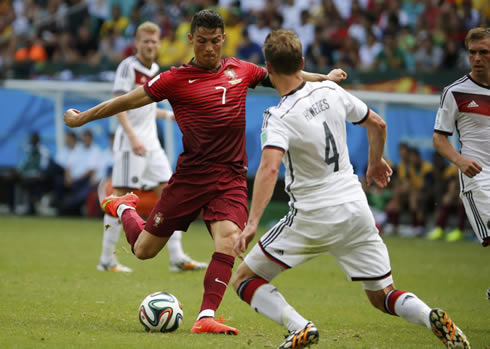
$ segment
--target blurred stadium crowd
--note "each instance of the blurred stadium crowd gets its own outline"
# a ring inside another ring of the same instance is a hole
[[[136,27],[146,19],[157,23],[162,29],[161,45],[158,63],[163,67],[186,63],[193,55],[187,40],[192,14],[203,8],[212,8],[220,12],[225,19],[227,37],[224,49],[224,56],[232,56],[258,63],[263,63],[261,47],[266,35],[272,30],[280,27],[295,30],[303,43],[307,69],[311,71],[327,71],[333,66],[349,70],[372,71],[405,70],[409,72],[468,69],[463,43],[466,32],[472,27],[489,25],[490,19],[490,6],[488,0],[257,0],[123,0],[0,0],[0,69],[6,77],[49,78],[47,72],[66,72],[57,78],[73,78],[70,69],[77,65],[85,65],[95,71],[112,70],[121,60],[134,52],[132,41]]]

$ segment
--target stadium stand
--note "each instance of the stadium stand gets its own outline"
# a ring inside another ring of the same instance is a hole
[[[132,37],[136,26],[146,20],[154,21],[162,27],[162,40],[166,45],[169,40],[178,48],[185,45],[191,14],[202,8],[216,8],[226,20],[229,37],[224,49],[225,55],[240,57],[245,28],[251,41],[261,46],[269,30],[279,27],[296,30],[305,44],[304,51],[308,58],[306,68],[311,71],[328,69],[333,66],[351,70],[370,71],[404,70],[411,71],[437,72],[441,70],[467,69],[468,65],[462,53],[464,37],[469,28],[487,25],[490,17],[490,4],[481,0],[298,0],[257,2],[246,0],[240,2],[207,0],[190,2],[141,0],[124,1],[66,0],[5,0],[0,8],[0,64],[2,73],[10,78],[62,78],[69,70],[78,78],[102,79],[96,73],[113,69],[120,60],[133,52]],[[162,63],[179,64],[187,61],[189,55],[183,54],[170,61],[163,59]]]

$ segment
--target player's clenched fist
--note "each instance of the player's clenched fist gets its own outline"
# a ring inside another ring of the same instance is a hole
[[[328,80],[335,81],[333,82],[339,83],[343,81],[347,78],[347,73],[341,69],[340,68],[336,68],[331,71],[327,75]]]
[[[72,127],[77,127],[83,125],[84,123],[82,119],[79,111],[75,109],[67,109],[64,115],[64,121],[67,126]]]

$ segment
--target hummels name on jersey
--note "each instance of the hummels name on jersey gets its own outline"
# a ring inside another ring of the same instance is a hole
[[[329,109],[329,105],[326,99],[325,98],[323,99],[318,101],[313,104],[306,110],[305,110],[303,114],[307,121],[311,120],[313,118],[321,112],[325,110]]]

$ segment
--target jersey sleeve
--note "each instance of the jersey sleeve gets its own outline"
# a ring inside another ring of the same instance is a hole
[[[248,84],[249,88],[254,88],[265,79],[269,76],[265,68],[256,65],[248,62],[243,61],[241,62],[247,66],[248,76]]]
[[[287,151],[289,142],[289,133],[284,122],[278,116],[273,114],[268,108],[263,115],[263,123],[261,137],[261,145],[262,149],[269,147],[278,148]]]
[[[156,76],[151,80],[144,85],[144,89],[150,98],[152,98],[156,103],[165,99],[169,99],[173,77],[172,71],[166,71]]]
[[[361,100],[350,93],[346,91],[338,85],[336,85],[336,89],[338,89],[342,103],[343,103],[346,109],[346,120],[354,124],[358,124],[363,122],[367,117],[369,113],[369,109],[367,105]]]
[[[453,94],[445,90],[442,95],[440,105],[437,112],[434,128],[434,131],[436,131],[450,135],[452,135],[454,129],[456,113],[457,109],[457,105],[455,100]]]
[[[130,60],[127,59],[120,63],[116,71],[113,89],[113,94],[122,94],[130,92],[133,88],[135,79],[134,70],[131,65]]]

